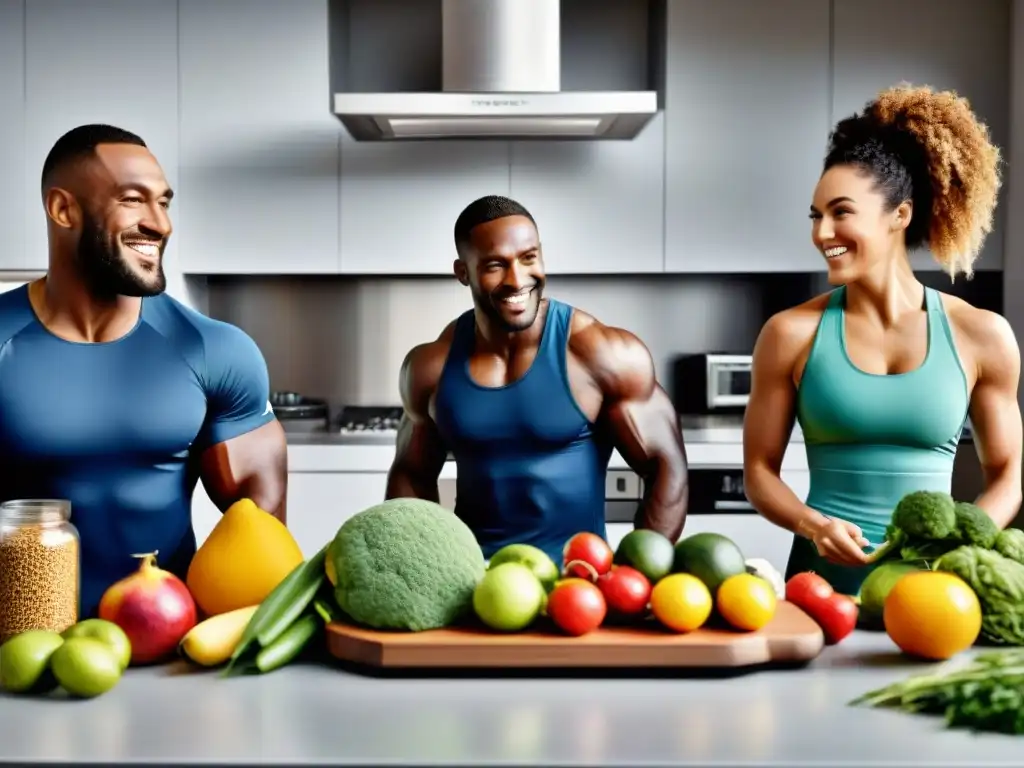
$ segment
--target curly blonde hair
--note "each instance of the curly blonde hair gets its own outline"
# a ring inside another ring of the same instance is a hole
[[[862,113],[841,121],[832,134],[825,168],[842,163],[856,164],[873,174],[891,207],[910,199],[915,210],[906,234],[908,248],[926,246],[951,279],[961,272],[969,278],[973,275],[973,266],[992,227],[1001,183],[1001,151],[991,141],[989,129],[973,112],[968,101],[953,91],[937,91],[930,87],[902,83],[881,92],[875,100],[867,104]]]

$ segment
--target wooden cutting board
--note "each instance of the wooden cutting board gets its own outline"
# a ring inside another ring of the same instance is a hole
[[[606,626],[581,637],[566,637],[545,619],[533,631],[503,634],[475,626],[456,627],[418,632],[378,631],[335,621],[327,626],[327,651],[343,661],[383,668],[654,668],[716,668],[811,661],[825,646],[821,629],[808,615],[791,603],[779,602],[774,619],[760,631],[750,632],[705,627],[688,634],[672,633],[651,620],[641,626],[621,627]]]

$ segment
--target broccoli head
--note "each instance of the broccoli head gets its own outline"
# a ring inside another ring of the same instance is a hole
[[[957,530],[956,503],[950,494],[936,491],[914,491],[903,496],[894,510],[892,524],[903,531],[910,537],[931,540],[940,540],[954,538]]]
[[[374,628],[419,631],[449,626],[471,612],[474,590],[485,573],[485,560],[480,546],[470,528],[452,512],[431,501],[400,498],[386,501],[365,510],[348,519],[337,532],[330,549],[336,574],[335,599],[339,607],[355,621]]]
[[[891,559],[922,560],[937,556],[957,545],[957,524],[956,503],[950,494],[936,491],[921,490],[908,493],[901,498],[894,509],[892,518],[885,531],[885,542],[868,557],[872,563]]]
[[[999,527],[984,510],[972,503],[959,501],[955,503],[956,526],[955,538],[967,544],[973,544],[986,549],[991,549],[1000,531]]]
[[[999,532],[995,539],[992,548],[1003,556],[1022,564],[1024,564],[1024,530],[1009,528]]]

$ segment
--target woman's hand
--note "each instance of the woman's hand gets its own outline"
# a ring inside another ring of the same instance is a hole
[[[869,556],[863,549],[870,544],[858,526],[840,519],[828,518],[821,522],[811,524],[805,535],[813,542],[820,556],[828,561],[837,565],[848,566],[866,565],[870,562]]]

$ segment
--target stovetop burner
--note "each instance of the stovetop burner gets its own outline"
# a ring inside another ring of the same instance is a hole
[[[339,430],[340,434],[395,434],[404,411],[401,407],[387,406],[347,406],[342,409],[338,419]]]

